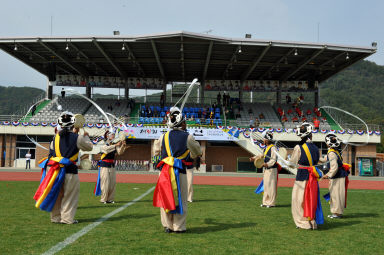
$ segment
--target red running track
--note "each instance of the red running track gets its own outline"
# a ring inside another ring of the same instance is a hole
[[[248,177],[226,176],[194,176],[193,182],[194,184],[209,185],[225,185],[248,186],[252,186],[256,187],[261,181],[261,177]],[[39,172],[0,172],[0,181],[40,181],[41,173]],[[154,174],[117,174],[117,182],[122,183],[156,183],[157,181],[158,175]],[[348,189],[361,189],[380,190],[384,190],[384,181],[371,180],[373,181],[365,180],[350,180]],[[79,176],[81,182],[96,182],[97,177],[97,173],[80,173]],[[279,178],[278,187],[293,187],[294,182],[294,178]],[[328,181],[320,181],[320,188],[328,188]]]

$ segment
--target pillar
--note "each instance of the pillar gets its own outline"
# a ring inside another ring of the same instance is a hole
[[[201,104],[203,105],[205,100],[204,99],[205,82],[206,81],[202,81],[201,84],[200,89],[199,93],[200,91]]]
[[[125,80],[124,85],[124,95],[126,100],[130,99],[129,98],[129,89],[128,80]]]
[[[92,95],[91,91],[91,87],[88,81],[89,81],[88,77],[86,80],[86,97],[91,99],[92,96],[91,93]]]
[[[319,107],[319,88],[317,88],[314,94],[314,97],[315,107]]]
[[[51,100],[53,99],[53,86],[57,85],[56,84],[56,82],[54,81],[49,81],[48,80],[47,85],[46,97]]]
[[[281,105],[281,99],[282,93],[281,84],[282,83],[278,82],[278,87],[276,93],[276,103],[278,106]]]

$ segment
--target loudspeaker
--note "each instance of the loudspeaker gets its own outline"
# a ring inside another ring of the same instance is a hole
[[[48,77],[49,81],[56,81],[56,64],[54,63],[49,63],[47,69]]]

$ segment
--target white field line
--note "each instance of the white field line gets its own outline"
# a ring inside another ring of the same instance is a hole
[[[144,193],[138,197],[115,210],[103,216],[91,224],[88,225],[74,234],[70,236],[63,241],[58,243],[43,254],[44,255],[51,255],[56,253],[63,249],[74,242],[79,238],[87,233],[99,225],[103,222],[107,220],[111,217],[137,202],[154,190],[155,187],[152,187]]]

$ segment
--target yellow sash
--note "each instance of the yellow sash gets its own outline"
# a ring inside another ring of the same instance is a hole
[[[170,144],[169,139],[169,135],[170,131],[168,131],[164,136],[164,143],[168,157],[163,159],[162,161],[170,166],[169,169],[169,174],[171,182],[171,184],[173,192],[174,200],[177,207],[178,204],[178,192],[176,178],[173,168],[174,162],[174,158],[171,152]],[[177,158],[181,160],[187,157],[190,151],[187,149],[181,156],[177,157]],[[167,214],[170,210],[166,210]]]
[[[307,157],[308,161],[311,167],[312,165],[313,167],[313,163],[311,155],[308,147],[306,143],[305,142],[302,146],[303,149]]]
[[[327,154],[329,154],[331,152],[335,152],[337,156],[338,156],[341,161],[342,161],[342,158],[339,152],[332,148],[329,149]]]
[[[271,144],[265,149],[264,154],[264,158],[266,156],[269,151],[269,150],[275,145]]]
[[[50,160],[52,160],[56,162],[61,162],[59,161],[64,158],[63,157],[61,154],[60,149],[60,138],[59,134],[56,134],[54,142],[55,151],[56,157],[51,157]],[[78,156],[79,152],[78,152],[72,156],[68,159],[71,161],[77,161]],[[63,167],[63,165],[60,165],[60,167]]]

